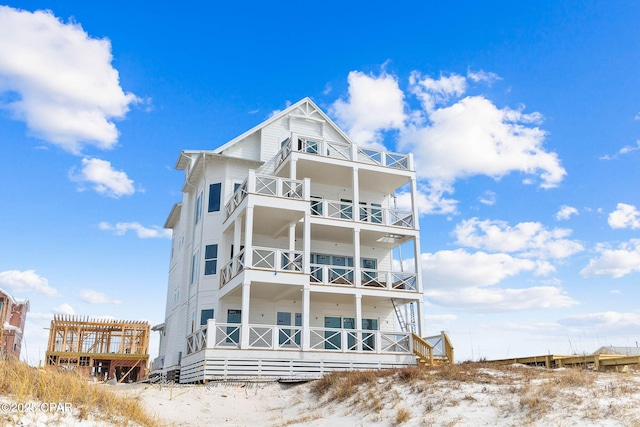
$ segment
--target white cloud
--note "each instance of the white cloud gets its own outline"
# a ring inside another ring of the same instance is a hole
[[[75,314],[75,311],[72,306],[71,306],[67,303],[63,303],[56,307],[53,307],[52,310],[54,314],[73,315]]]
[[[640,314],[636,313],[626,313],[609,311],[603,312],[583,314],[570,316],[559,320],[558,323],[565,327],[584,329],[588,330],[592,334],[597,332],[600,333],[604,332],[617,334],[624,333],[631,333],[636,334],[640,324]]]
[[[545,151],[543,144],[546,132],[537,127],[528,126],[540,121],[541,117],[539,113],[525,114],[521,110],[500,109],[488,100],[478,96],[469,96],[452,105],[437,109],[429,114],[429,124],[425,125],[415,123],[405,128],[401,135],[399,146],[400,150],[413,152],[416,160],[421,167],[417,172],[420,177],[432,181],[453,182],[457,179],[477,175],[485,175],[498,179],[513,172],[517,172],[541,177],[541,188],[557,187],[566,173],[555,153]]]
[[[353,71],[348,74],[349,92],[347,100],[339,99],[330,107],[329,112],[335,117],[337,122],[357,144],[367,146],[381,148],[381,131],[402,128],[406,117],[404,111],[404,94],[398,85],[397,79],[393,76],[383,72],[378,76],[365,74],[358,71]]]
[[[442,324],[449,323],[456,320],[457,316],[453,314],[435,314],[433,315],[426,315],[424,316],[427,323],[431,325],[434,324]]]
[[[635,146],[629,145],[625,146],[619,150],[616,154],[612,155],[604,155],[599,158],[601,160],[612,160],[617,159],[620,155],[624,155],[635,151],[640,150],[640,140],[637,140]]]
[[[496,202],[496,193],[491,191],[485,191],[478,199],[479,202],[483,204],[491,206],[495,204]]]
[[[476,217],[468,220],[464,220],[457,225],[453,233],[456,238],[456,243],[464,246],[498,252],[515,252],[525,257],[531,257],[559,259],[567,257],[583,250],[583,246],[579,242],[565,239],[573,232],[569,229],[557,228],[550,230],[546,229],[540,222],[527,222],[519,223],[512,227],[503,221],[491,220],[480,220]]]
[[[97,225],[102,231],[111,231],[116,235],[121,236],[130,230],[135,232],[139,238],[171,238],[172,234],[172,230],[162,228],[158,226],[152,226],[152,228],[148,228],[143,226],[137,222],[120,222],[113,225],[108,222],[102,222]]]
[[[562,205],[560,209],[556,214],[556,218],[559,222],[561,220],[565,220],[569,219],[572,215],[578,215],[579,213],[577,209],[573,207],[566,205]]]
[[[618,203],[615,211],[610,213],[608,217],[608,223],[611,228],[618,229],[623,228],[640,229],[640,213],[635,206],[622,203]]]
[[[543,309],[569,307],[578,304],[559,287],[539,286],[521,289],[490,289],[474,287],[461,289],[456,291],[441,289],[424,292],[428,299],[437,304],[462,310],[489,312],[503,312],[538,309]]]
[[[422,253],[422,266],[425,288],[445,290],[494,285],[505,279],[519,274],[523,272],[532,272],[537,275],[550,273],[554,268],[548,263],[513,257],[507,254],[491,254],[483,252],[470,253],[462,249],[455,250],[445,250],[434,253]]]
[[[436,106],[447,102],[453,97],[458,97],[462,95],[466,92],[467,86],[466,79],[461,75],[453,74],[448,77],[441,76],[438,80],[422,76],[419,72],[415,71],[411,73],[409,80],[411,92],[420,100],[423,108],[428,113],[434,112]]]
[[[103,304],[110,303],[119,304],[123,301],[109,298],[106,294],[93,290],[89,289],[84,289],[80,291],[79,299],[85,302],[92,304]]]
[[[457,212],[457,203],[459,202],[444,195],[451,194],[455,191],[452,186],[444,183],[435,183],[432,186],[419,184],[417,196],[418,210],[419,215],[431,214],[435,213],[444,214],[452,214]],[[396,201],[398,209],[405,210],[412,210],[411,199],[411,194],[408,192],[401,192],[397,194]]]
[[[584,277],[607,275],[615,278],[619,278],[635,272],[640,272],[640,239],[631,239],[629,242],[621,243],[617,249],[613,249],[605,244],[600,244],[596,247],[596,251],[599,252],[599,256],[590,260],[588,265],[581,270],[580,274]]]
[[[7,271],[0,272],[0,287],[4,287],[13,292],[19,293],[24,292],[34,292],[43,294],[49,296],[54,296],[58,295],[58,291],[49,285],[47,279],[35,273],[35,270],[17,271],[19,270],[9,270]],[[20,295],[14,295],[12,296],[20,298]]]
[[[70,179],[80,183],[88,183],[92,185],[94,190],[100,194],[116,198],[126,195],[132,195],[135,191],[133,184],[133,180],[129,179],[127,175],[124,171],[117,171],[112,167],[110,162],[96,158],[82,158],[82,169],[76,174],[73,168],[69,173]],[[85,190],[81,186],[80,191]]]
[[[467,77],[471,80],[475,82],[484,82],[491,86],[494,82],[498,80],[502,80],[502,78],[495,73],[491,72],[487,72],[482,70],[478,70],[477,72],[471,71],[469,68],[467,71]]]
[[[28,12],[0,5],[0,92],[12,94],[11,100],[3,103],[0,107],[10,111],[15,119],[24,121],[32,134],[73,153],[79,153],[87,144],[103,149],[111,149],[117,142],[118,132],[113,120],[124,117],[130,104],[140,101],[134,94],[124,92],[120,86],[118,71],[111,66],[112,58],[110,40],[91,38],[78,23],[62,23],[49,11]]]

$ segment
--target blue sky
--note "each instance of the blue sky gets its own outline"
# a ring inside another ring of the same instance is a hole
[[[172,168],[181,149],[214,149],[292,103],[308,95],[358,143],[415,153],[421,196],[422,257],[430,332],[449,331],[460,360],[593,351],[603,345],[636,346],[639,339],[640,209],[638,162],[640,158],[640,30],[640,5],[636,2],[466,2],[464,7],[422,2],[395,5],[388,2],[254,3],[223,4],[184,2],[178,6],[147,2],[110,2],[108,6],[87,2],[14,1],[0,8],[0,196],[0,287],[31,301],[24,356],[35,365],[45,354],[48,323],[54,313],[163,321],[170,241],[162,226],[173,203],[179,201],[182,175]],[[158,352],[154,336],[152,355]]]

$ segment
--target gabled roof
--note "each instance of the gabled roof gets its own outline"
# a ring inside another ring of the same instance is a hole
[[[331,126],[347,141],[351,142],[350,138],[308,97],[306,97],[283,110],[228,142],[213,150],[214,153],[222,154],[227,149],[254,133],[274,122],[284,117],[288,116],[300,118],[308,120],[323,121],[327,123]],[[292,114],[297,110],[303,110],[303,115]],[[314,117],[314,115],[319,115],[320,118]]]

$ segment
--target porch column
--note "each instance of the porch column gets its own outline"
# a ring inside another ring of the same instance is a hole
[[[360,221],[361,219],[360,211],[359,194],[359,180],[358,167],[354,167],[352,171],[352,178],[353,198],[352,196],[353,204],[353,209],[354,221]]]
[[[415,230],[419,230],[419,222],[418,201],[418,197],[417,180],[415,176],[412,176],[411,181],[411,198],[412,202],[413,220],[413,226]]]
[[[354,228],[353,234],[354,256],[354,286],[358,287],[362,286],[361,261],[360,234],[360,228]]]
[[[254,212],[254,208],[252,205],[246,207],[245,224],[245,257],[244,255],[245,263],[245,268],[250,268],[253,266],[252,257],[253,251],[252,244],[253,224]]]
[[[289,178],[293,180],[295,180],[297,175],[297,156],[293,156],[292,154],[290,162],[290,174]]]
[[[362,295],[356,294],[355,296],[354,294],[355,300],[356,315],[355,322],[356,323],[355,328],[357,330],[362,330],[363,325],[362,322]],[[357,351],[362,351],[362,332],[357,332]]]
[[[310,308],[310,291],[308,283],[303,290],[302,320],[302,350],[307,352],[310,348],[310,315],[311,317]]]
[[[421,337],[426,336],[427,327],[426,323],[425,314],[425,310],[424,299],[422,298],[418,301],[416,301],[417,311],[417,318],[418,316],[417,323],[417,334]]]
[[[249,349],[249,319],[250,297],[250,283],[244,283],[242,286],[242,296],[240,338],[240,349]]]
[[[241,249],[240,250],[242,243],[241,244],[242,222],[242,217],[238,215],[234,221],[233,247],[234,249],[234,256],[240,253]]]
[[[311,234],[310,211],[305,212],[303,227],[303,273],[309,275],[310,273],[310,264],[311,242]]]

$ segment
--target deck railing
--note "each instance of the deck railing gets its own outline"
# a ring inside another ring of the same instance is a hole
[[[367,223],[401,227],[406,228],[415,228],[414,216],[412,212],[386,208],[375,206],[359,206],[358,210],[354,212],[354,203],[345,201],[338,201],[326,199],[312,199],[310,212],[312,216],[318,216],[330,219],[349,220],[354,220]]]
[[[361,279],[360,282],[361,286],[381,289],[417,291],[417,276],[415,273],[395,272],[381,270],[362,268],[360,275]],[[318,264],[311,264],[310,269],[310,283],[317,284],[355,286],[356,282],[354,280],[355,272],[355,268],[350,266],[341,266]]]
[[[411,332],[389,332],[373,330],[363,330],[332,328],[321,328],[313,327],[309,329],[310,335],[309,350],[314,351],[345,352],[360,352],[406,354],[412,354]],[[218,323],[212,319],[207,324],[187,337],[187,355],[209,348],[240,349],[242,340],[242,332],[241,325],[236,323]],[[302,328],[298,326],[278,325],[264,325],[250,324],[248,328],[249,334],[248,349],[277,350],[302,350]]]
[[[454,349],[450,340],[447,334],[443,331],[440,335],[438,335],[422,338],[427,342],[433,347],[433,356],[441,359],[445,359],[452,363],[454,362]]]
[[[278,272],[300,273],[304,271],[303,262],[303,251],[258,247],[251,248],[252,258],[251,265],[246,265],[245,258],[245,254],[246,248],[242,250],[231,260],[223,266],[220,272],[220,288],[227,283],[246,268],[250,268]]]
[[[277,164],[276,168],[285,161],[289,154],[293,151],[333,158],[340,159],[404,170],[412,170],[412,163],[408,154],[397,153],[367,148],[358,147],[354,144],[349,144],[321,139],[310,138],[294,135],[292,138],[288,138],[282,142],[280,151],[276,154]]]
[[[277,177],[265,175],[256,175],[255,171],[251,170],[248,177],[236,190],[229,201],[225,205],[225,219],[229,217],[242,202],[247,194],[256,194],[277,197],[302,200],[305,198],[304,185],[304,181]]]

